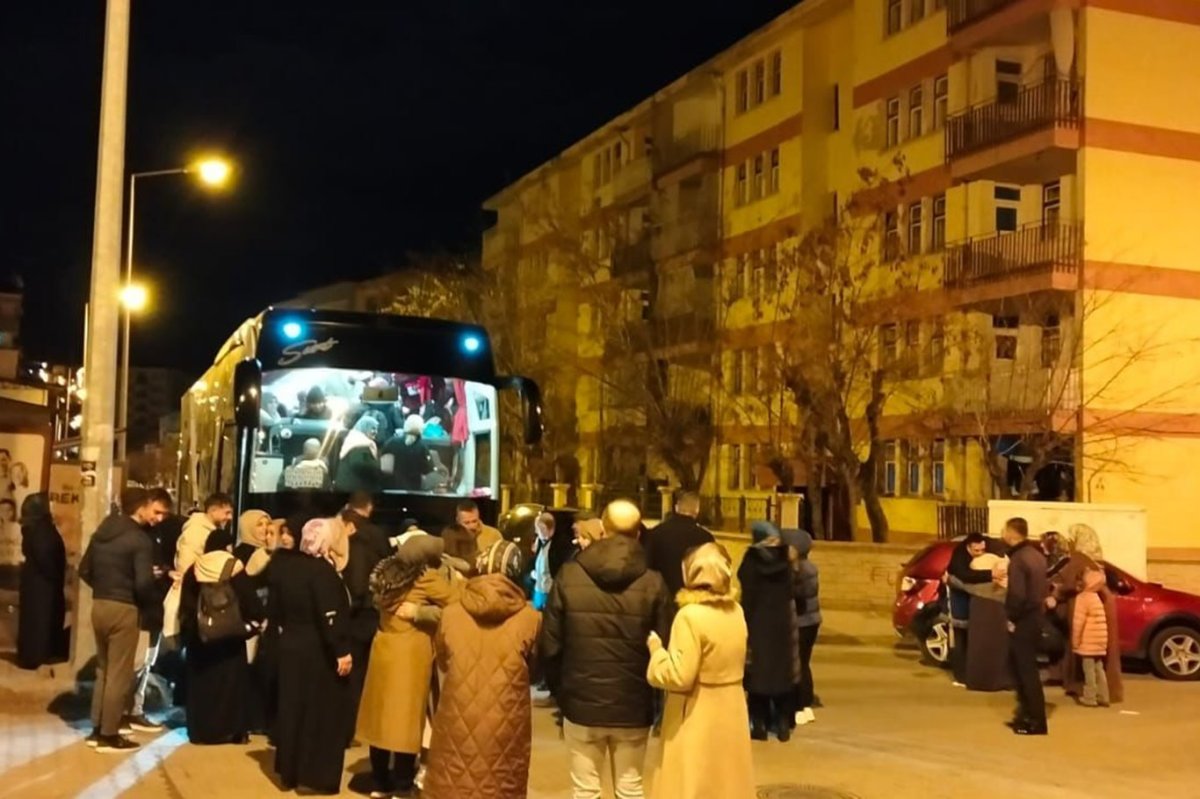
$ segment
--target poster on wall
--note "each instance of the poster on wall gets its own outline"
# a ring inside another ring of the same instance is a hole
[[[0,435],[0,566],[17,566],[21,561],[20,511],[24,500],[30,495],[44,490],[48,477],[46,466],[47,456],[47,442],[45,437],[38,434],[2,431]]]

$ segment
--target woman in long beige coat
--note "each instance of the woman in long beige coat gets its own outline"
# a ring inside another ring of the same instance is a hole
[[[523,576],[521,551],[514,543],[506,541],[494,544],[478,558],[478,573],[463,589],[461,601],[446,609],[436,640],[438,664],[447,672],[434,723],[427,774],[421,796],[427,799],[526,799],[531,748],[530,671],[535,655],[541,619],[517,583]]]
[[[370,758],[376,789],[371,796],[386,797],[412,790],[416,775],[416,758],[422,747],[422,737],[434,663],[433,633],[401,615],[404,604],[446,606],[453,600],[453,592],[445,577],[435,568],[441,564],[442,543],[440,538],[423,535],[406,541],[396,555],[381,562],[371,576],[371,590],[380,612],[380,629],[373,642],[357,723],[357,738],[370,747]]]
[[[668,691],[662,726],[662,760],[650,795],[657,799],[754,799],[755,790],[747,708],[742,684],[747,646],[747,626],[731,583],[732,569],[730,558],[721,546],[709,543],[695,549],[683,562],[685,588],[676,596],[680,608],[672,628],[669,648],[653,632],[647,642],[652,652],[647,677],[652,686]]]

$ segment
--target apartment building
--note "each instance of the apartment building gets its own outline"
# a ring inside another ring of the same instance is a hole
[[[1200,530],[1184,511],[1200,453],[1200,350],[1191,320],[1200,309],[1200,271],[1189,257],[1200,244],[1195,186],[1200,175],[1200,117],[1189,97],[1200,72],[1200,3],[1177,0],[807,0],[589,135],[487,201],[498,222],[484,237],[484,266],[514,275],[523,319],[520,348],[558,365],[541,378],[549,391],[575,400],[562,446],[573,451],[584,483],[669,478],[672,470],[642,439],[616,431],[651,424],[644,402],[621,403],[620,383],[655,383],[646,374],[698,373],[686,390],[710,408],[715,425],[703,490],[722,495],[774,490],[771,455],[789,457],[786,434],[804,415],[784,395],[775,409],[766,365],[781,345],[778,313],[763,315],[780,293],[781,249],[869,194],[880,244],[930,268],[931,278],[878,295],[860,321],[872,331],[874,365],[886,367],[890,388],[880,427],[878,482],[893,538],[932,536],[951,508],[1018,491],[1035,497],[1145,505],[1150,511],[1151,546],[1161,555],[1200,554]],[[613,339],[613,309],[649,329],[639,358]],[[815,500],[819,481],[796,463],[795,480]],[[861,509],[847,524],[857,535],[867,524]],[[885,186],[864,186],[864,168],[883,178]]]

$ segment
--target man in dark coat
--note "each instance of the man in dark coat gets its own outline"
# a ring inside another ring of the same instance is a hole
[[[742,592],[742,605],[748,632],[748,652],[745,682],[748,695],[752,739],[766,741],[770,730],[774,730],[781,742],[789,741],[792,727],[794,695],[799,679],[799,647],[793,591],[793,579],[788,547],[773,524],[756,522],[752,528],[754,545],[748,548],[737,573]]]
[[[173,581],[170,575],[174,561],[175,546],[182,532],[183,518],[169,512],[173,507],[173,498],[164,488],[150,490],[151,500],[168,509],[168,515],[160,522],[153,522],[142,527],[153,547],[152,568],[155,579],[155,595],[140,609],[138,653],[135,659],[135,682],[127,723],[133,730],[150,733],[161,732],[165,727],[147,718],[144,712],[144,703],[152,672],[161,652],[164,621],[164,601]]]
[[[683,588],[682,563],[687,552],[704,544],[714,542],[713,535],[697,522],[700,511],[700,496],[691,491],[680,493],[675,505],[675,511],[650,531],[646,537],[646,549],[649,568],[661,573],[672,598]]]
[[[947,587],[949,612],[951,627],[951,650],[950,655],[954,684],[959,687],[966,686],[967,658],[971,595],[958,585],[985,585],[993,581],[992,571],[971,569],[971,561],[987,552],[987,539],[982,533],[974,532],[957,544],[953,552],[944,578]]]
[[[66,561],[65,545],[51,517],[48,494],[36,493],[26,498],[21,510],[23,564],[21,568],[17,663],[23,669],[35,669],[45,664],[65,659],[67,652],[67,642],[64,627],[66,607],[64,588]]]
[[[79,576],[93,591],[92,623],[97,649],[97,674],[92,704],[93,732],[88,743],[105,752],[126,752],[139,748],[137,744],[120,735],[120,727],[131,691],[139,629],[139,608],[147,606],[157,598],[153,569],[153,545],[141,528],[162,520],[168,509],[142,489],[127,489],[121,496],[121,512],[107,517],[94,533],[81,561]]]
[[[1009,555],[1008,584],[1005,607],[1009,623],[1011,665],[1017,688],[1018,705],[1012,728],[1017,735],[1044,735],[1048,733],[1044,694],[1037,661],[1045,603],[1048,592],[1045,557],[1038,546],[1028,541],[1028,524],[1024,518],[1014,518],[1007,521],[1003,534],[1003,540],[1013,548]]]
[[[551,689],[565,717],[564,733],[572,754],[572,781],[580,790],[600,791],[600,774],[611,751],[618,795],[640,794],[645,750],[654,717],[654,694],[645,677],[650,656],[645,641],[652,630],[661,636],[669,632],[671,604],[662,576],[648,568],[645,552],[636,538],[641,518],[637,508],[629,501],[617,501],[607,507],[601,520],[579,522],[576,533],[582,550],[576,559],[563,565],[553,584],[543,620],[540,647]]]

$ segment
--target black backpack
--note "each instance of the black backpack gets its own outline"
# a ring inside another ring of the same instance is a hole
[[[198,636],[203,643],[210,643],[231,638],[245,638],[247,629],[241,614],[237,595],[230,581],[236,561],[233,557],[224,566],[218,582],[201,584],[197,612]]]

